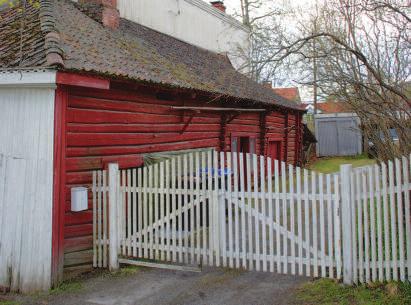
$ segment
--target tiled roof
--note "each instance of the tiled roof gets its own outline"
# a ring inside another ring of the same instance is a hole
[[[322,101],[317,103],[317,109],[319,113],[327,114],[336,113],[349,113],[354,112],[349,104],[345,102],[337,101],[330,101],[322,102]],[[303,103],[302,106],[306,109],[310,106],[314,107],[314,103]]]
[[[10,9],[4,3],[0,11],[0,68],[20,66],[26,67],[37,66],[42,66],[45,62],[45,37],[40,26],[40,18],[37,6],[32,5],[28,5],[24,11],[21,5],[17,5]]]
[[[273,88],[273,91],[277,94],[284,98],[294,102],[301,102],[300,94],[299,93],[299,89],[296,87],[292,87],[290,88]]]
[[[0,68],[44,66],[57,65],[59,69],[92,73],[109,77],[121,78],[210,93],[229,97],[241,101],[251,101],[300,110],[296,104],[276,94],[270,89],[258,84],[235,70],[226,56],[214,53],[194,46],[122,18],[119,29],[113,30],[107,28],[81,11],[76,4],[68,0],[37,0],[39,4],[35,1],[27,1],[27,7],[24,11],[21,6],[0,12],[0,41],[6,41],[5,45],[0,46]],[[21,41],[23,45],[22,52],[19,52]]]
[[[348,104],[344,102],[328,101],[327,102],[319,103],[317,105],[318,109],[323,113],[342,113],[353,112],[351,108]]]

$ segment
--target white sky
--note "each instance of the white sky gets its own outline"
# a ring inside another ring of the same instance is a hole
[[[291,5],[294,7],[303,7],[311,5],[309,4],[313,4],[317,1],[315,0],[276,0],[276,2],[280,2]],[[227,7],[227,13],[232,14],[236,8],[238,12],[240,9],[240,0],[225,0],[224,2]],[[267,3],[271,1],[267,0]]]
[[[278,5],[283,5],[287,7],[291,7],[300,12],[304,13],[309,11],[310,6],[312,7],[316,3],[322,0],[264,0],[268,4],[275,2]],[[296,84],[290,78],[290,86],[298,86],[300,90],[300,94],[303,101],[309,101],[313,99],[310,87],[302,86]],[[225,0],[224,2],[227,7],[227,13],[232,15],[236,12],[240,13],[240,0]],[[292,27],[294,22],[293,20],[288,19],[286,22]],[[262,13],[264,13],[264,9],[262,9]]]

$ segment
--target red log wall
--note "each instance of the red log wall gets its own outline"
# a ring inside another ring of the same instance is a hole
[[[66,110],[62,111],[64,115],[66,132],[62,143],[65,143],[64,164],[61,168],[65,174],[63,178],[64,193],[62,197],[64,202],[64,261],[65,271],[68,276],[90,269],[92,261],[92,220],[91,201],[89,205],[90,211],[75,214],[70,212],[70,187],[91,184],[92,170],[102,169],[110,162],[119,162],[121,168],[142,166],[142,153],[210,147],[220,148],[223,143],[226,150],[230,150],[232,133],[255,137],[257,154],[266,154],[267,150],[261,141],[274,140],[282,141],[282,151],[287,157],[288,162],[294,163],[298,154],[298,143],[296,126],[302,115],[295,113],[270,112],[266,117],[266,130],[262,131],[260,124],[260,113],[242,113],[227,124],[225,133],[222,133],[221,126],[222,114],[207,112],[196,113],[187,127],[186,122],[190,120],[191,113],[171,110],[170,105],[185,106],[200,106],[204,104],[192,99],[177,98],[173,101],[157,99],[155,94],[121,90],[104,90],[67,87],[68,94]],[[59,91],[67,90],[62,86]],[[181,132],[186,127],[185,131]]]

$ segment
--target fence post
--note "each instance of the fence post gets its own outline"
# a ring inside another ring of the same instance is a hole
[[[117,177],[119,168],[118,164],[110,163],[108,166],[109,198],[109,267],[110,271],[114,271],[119,269],[118,252],[118,218],[117,211],[119,203],[117,201],[118,197],[117,193],[119,189],[118,181]]]
[[[349,285],[353,285],[353,258],[352,223],[352,212],[351,189],[351,177],[352,165],[348,164],[345,164],[340,166],[341,178],[341,203],[342,225],[342,233],[343,255],[343,280],[344,284]]]

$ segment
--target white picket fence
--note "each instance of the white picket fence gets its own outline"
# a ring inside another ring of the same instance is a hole
[[[117,268],[119,263],[131,263],[131,258],[149,260],[177,265],[206,265],[318,277],[343,278],[347,284],[391,279],[404,281],[409,278],[411,248],[410,250],[410,160],[406,158],[384,165],[354,170],[347,164],[339,174],[320,174],[257,155],[209,152],[191,153],[138,169],[118,170],[117,164],[111,164],[108,171],[97,171],[93,173],[94,267]]]

